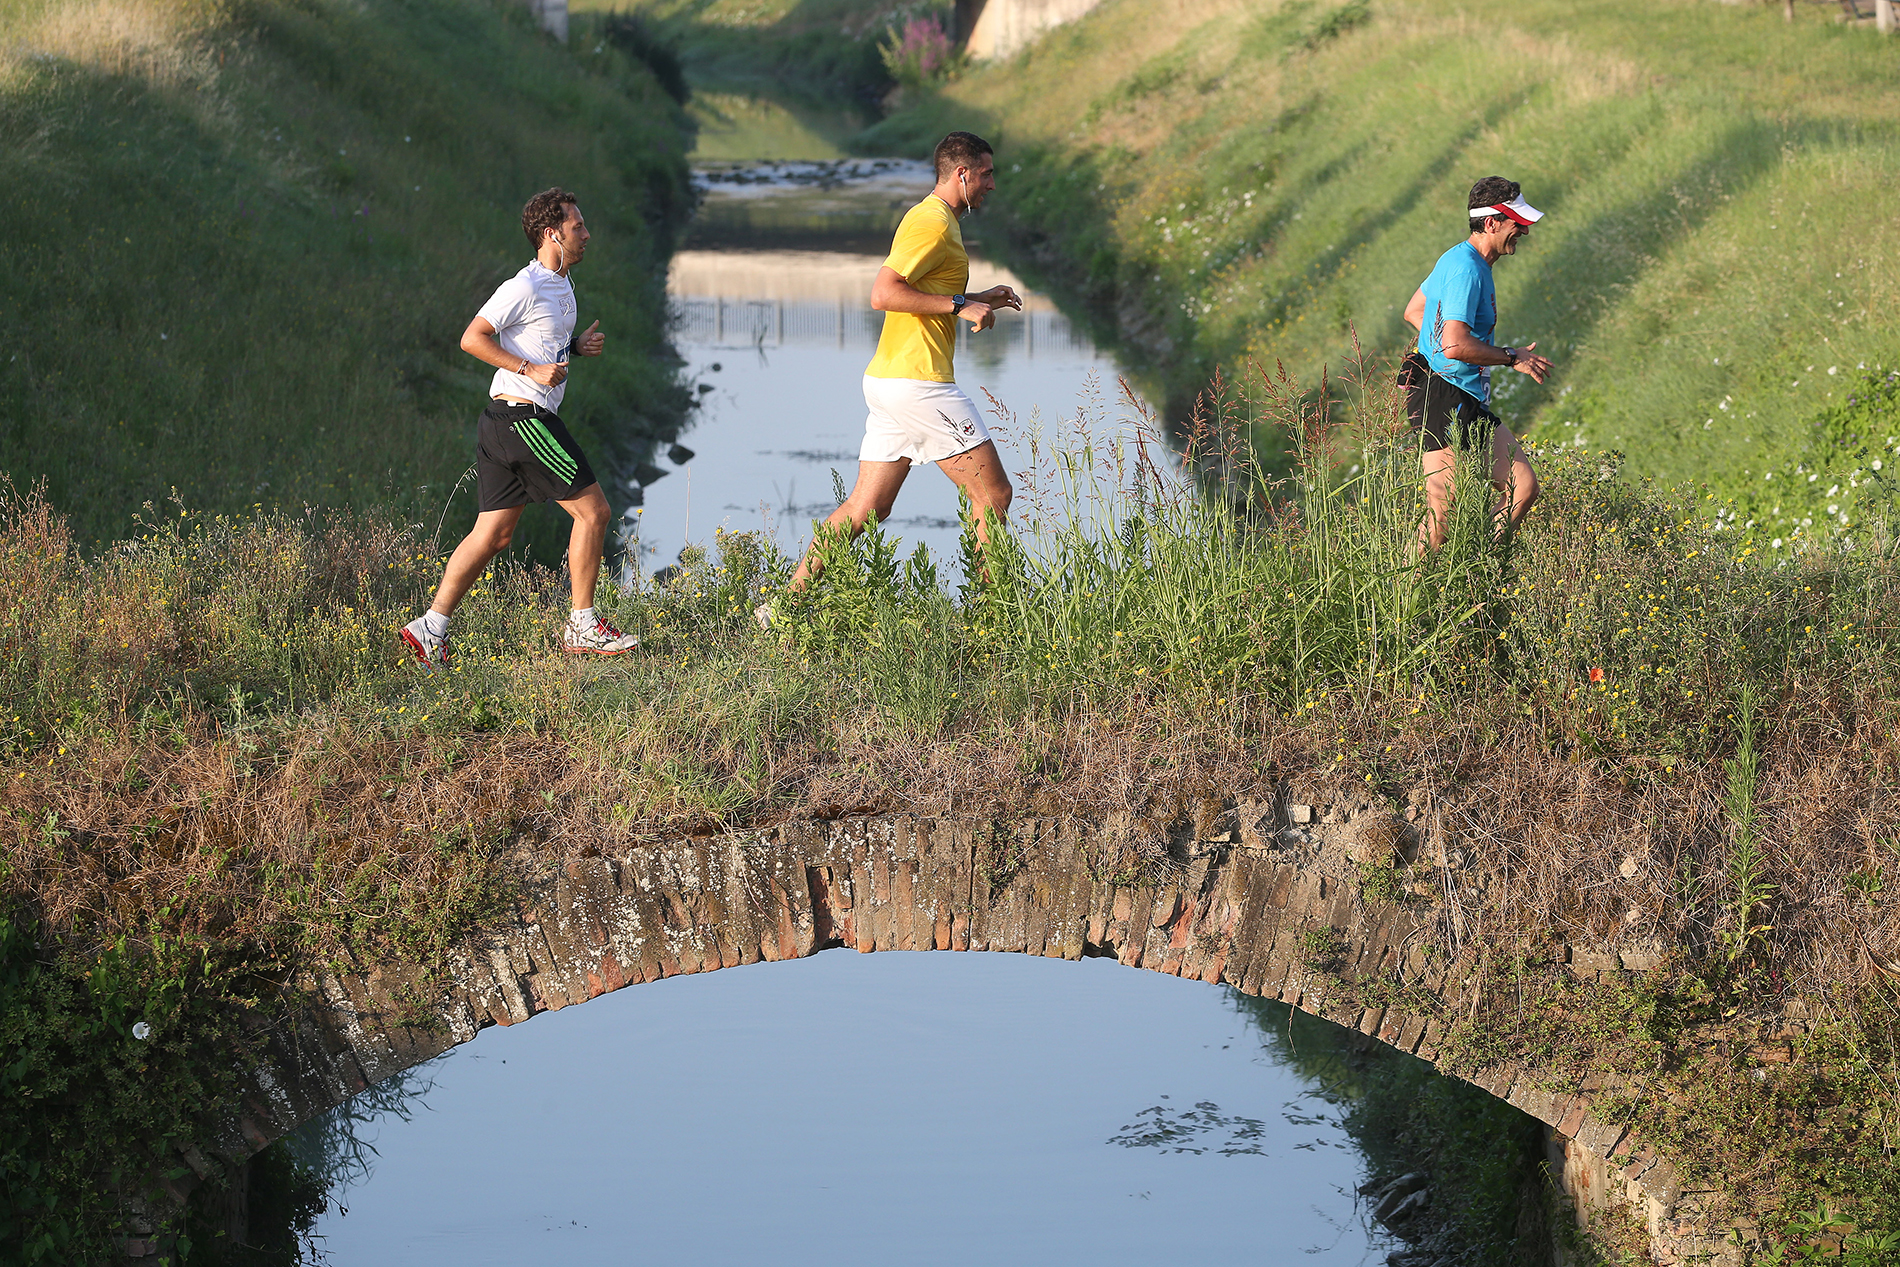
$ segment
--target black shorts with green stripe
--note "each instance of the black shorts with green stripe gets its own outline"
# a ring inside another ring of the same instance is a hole
[[[539,406],[493,398],[479,419],[477,463],[479,510],[483,512],[515,508],[531,502],[571,500],[597,481],[585,456],[557,414]]]

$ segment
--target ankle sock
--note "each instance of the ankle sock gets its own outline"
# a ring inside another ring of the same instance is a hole
[[[578,629],[586,629],[591,628],[596,619],[595,609],[591,606],[584,609],[574,609],[570,617],[570,625]]]
[[[440,639],[446,636],[450,622],[450,616],[431,610],[424,613],[422,620],[425,630],[433,637]]]

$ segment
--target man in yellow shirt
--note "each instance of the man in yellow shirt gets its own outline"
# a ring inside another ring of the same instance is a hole
[[[993,147],[969,132],[951,132],[934,149],[934,191],[905,214],[872,288],[872,308],[887,313],[879,344],[863,380],[868,414],[856,486],[824,526],[860,533],[872,514],[886,521],[913,462],[934,461],[969,499],[979,539],[987,543],[989,525],[1002,523],[1014,493],[976,404],[955,384],[952,362],[957,318],[968,321],[974,333],[991,328],[999,308],[1021,309],[1021,300],[1008,285],[966,295],[969,267],[959,227],[960,217],[979,208],[995,186]],[[789,583],[800,590],[823,566],[809,551]],[[755,613],[762,625],[771,623],[769,603]]]

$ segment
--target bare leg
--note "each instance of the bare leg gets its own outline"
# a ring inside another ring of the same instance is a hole
[[[452,553],[431,605],[431,610],[443,616],[451,615],[462,599],[494,557],[508,546],[523,507],[480,512],[473,528]]]
[[[1421,556],[1442,546],[1446,539],[1455,483],[1456,448],[1449,446],[1421,453],[1421,466],[1424,479],[1427,508],[1418,530],[1418,543]]]
[[[1493,430],[1491,449],[1491,480],[1493,488],[1505,495],[1493,510],[1500,532],[1517,525],[1529,511],[1540,493],[1540,484],[1517,437],[1507,427],[1499,426]],[[1450,446],[1421,454],[1427,506],[1418,534],[1420,554],[1439,548],[1446,540],[1450,512],[1455,495],[1456,449]]]
[[[853,539],[861,532],[874,513],[881,523],[887,519],[911,466],[908,458],[889,462],[861,461],[856,482],[849,496],[825,521],[824,528],[846,528]],[[788,588],[794,591],[801,590],[824,569],[813,543],[790,580]]]
[[[1013,490],[993,442],[987,440],[975,448],[939,461],[937,465],[959,488],[970,502],[979,542],[986,546],[989,541],[989,529],[992,522],[999,526],[1004,522],[1013,498]]]
[[[583,490],[576,498],[557,502],[573,518],[568,554],[573,606],[577,611],[594,606],[595,589],[603,556],[605,536],[612,513],[597,482]]]
[[[1502,520],[1499,530],[1519,524],[1537,500],[1540,490],[1539,481],[1518,439],[1507,427],[1499,426],[1493,431],[1491,473],[1493,487],[1506,495],[1495,508],[1494,517]]]

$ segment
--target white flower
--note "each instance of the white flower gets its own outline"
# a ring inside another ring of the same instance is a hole
[[[1881,459],[1875,459],[1872,464],[1872,469],[1875,471],[1879,471],[1884,468]]]
[[[1780,549],[1783,544],[1783,538],[1777,537],[1772,540],[1772,548]]]
[[[139,1041],[144,1041],[150,1038],[152,1030],[150,1024],[144,1021],[139,1021],[132,1027],[132,1036]]]
[[[1830,366],[1826,372],[1831,376],[1838,374],[1838,366]]]
[[[1830,503],[1828,510],[1828,514],[1831,516],[1838,513],[1838,503]]]

